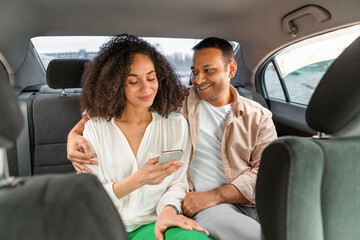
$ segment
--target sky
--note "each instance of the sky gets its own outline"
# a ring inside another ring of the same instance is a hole
[[[302,41],[284,49],[282,52],[277,55],[276,59],[278,66],[279,66],[283,76],[285,76],[295,70],[310,64],[323,61],[337,58],[341,54],[345,48],[353,42],[360,34],[360,24],[355,26],[351,27],[332,32]]]
[[[78,36],[80,37],[37,37],[32,39],[32,43],[33,42],[38,53],[70,52],[76,52],[80,49],[84,49],[88,52],[98,51],[100,46],[109,40],[109,37],[98,37],[94,36],[88,37]],[[201,40],[195,39],[185,39],[177,38],[179,39],[163,38],[143,38],[152,44],[159,43],[159,48],[157,49],[165,54],[171,54],[177,52],[181,52],[184,54],[193,54],[192,47]]]

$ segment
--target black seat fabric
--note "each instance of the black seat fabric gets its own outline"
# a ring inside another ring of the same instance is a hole
[[[41,87],[39,91],[40,94],[60,94],[62,93],[61,89],[54,89],[48,86],[48,85],[45,85],[41,86]],[[80,88],[67,88],[66,91],[67,94],[72,93],[81,93],[82,91],[82,89]]]
[[[16,139],[21,129],[22,117],[19,107],[8,82],[7,75],[0,62],[0,109],[3,113],[0,124],[0,239],[9,240],[25,239],[29,240],[68,239],[82,239],[127,240],[128,236],[118,213],[111,200],[96,176],[88,174],[69,174],[36,176],[25,178],[4,178],[2,171],[7,166],[3,164],[4,147],[10,146]],[[48,129],[49,133],[57,131],[63,124],[57,114],[52,111],[48,113],[55,116],[50,120],[58,122],[58,129],[54,128]],[[58,101],[52,101],[54,110]],[[40,102],[50,100],[41,98]],[[44,134],[45,141],[49,141]]]
[[[128,239],[127,233],[119,215],[111,200],[99,181],[96,176],[89,174],[63,174],[61,175],[46,175],[23,178],[23,184],[14,188],[0,188],[0,239],[13,240],[20,239],[37,240],[60,239],[58,240],[73,239],[79,240],[86,239],[123,240]]]
[[[254,101],[258,103],[264,107],[268,109],[269,109],[269,107],[266,102],[262,95],[257,92],[253,90],[248,89],[242,86],[238,86],[240,87],[235,87],[238,92],[241,96],[249,99]]]
[[[53,59],[49,64],[47,69],[46,78],[48,86],[53,89],[75,88],[79,88],[81,84],[81,78],[84,71],[85,66],[87,63],[91,63],[91,61],[86,59]]]
[[[0,186],[8,184],[6,178],[8,178],[10,174],[8,170],[8,163],[7,159],[6,148],[10,148],[16,140],[22,128],[23,122],[23,118],[20,109],[9,83],[9,78],[8,73],[5,67],[0,60],[0,116],[1,114],[0,121]]]
[[[75,171],[72,166],[66,155],[66,149],[67,135],[72,128],[81,118],[79,103],[80,94],[70,94],[66,96],[62,96],[58,94],[39,94],[33,102],[33,117],[34,139],[34,155],[33,174],[53,173],[62,173]]]
[[[15,97],[12,92],[9,85],[9,80],[7,71],[1,61],[0,62],[0,115],[1,113],[0,122],[0,147],[9,147],[15,142],[18,135],[22,127],[23,121],[21,113],[18,105],[16,104]]]
[[[81,93],[79,92],[63,94],[60,91],[52,93],[47,92],[47,94],[43,93],[38,94],[34,100],[32,105],[34,141],[33,174],[57,173],[74,172],[71,162],[66,158],[66,149],[67,135],[72,128],[81,118],[79,101]],[[66,88],[79,89],[80,85],[81,76],[84,70],[84,66],[89,60],[76,59],[58,60],[59,59],[50,61],[48,68],[47,81],[49,86],[57,89],[61,88],[66,90]]]
[[[306,240],[310,239],[325,240],[334,240],[341,239],[354,240],[359,239],[360,233],[360,204],[360,108],[360,38],[358,38],[336,59],[320,82],[311,99],[306,114],[307,123],[320,134],[312,138],[284,137],[273,142],[264,150],[257,180],[256,196],[257,208],[265,240]]]

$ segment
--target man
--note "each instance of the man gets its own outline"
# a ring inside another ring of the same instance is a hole
[[[235,74],[237,69],[232,47],[226,40],[218,38],[206,38],[193,48],[195,50],[192,69],[192,80],[193,87],[189,89],[189,94],[180,111],[189,122],[191,138],[194,153],[188,170],[189,182],[191,191],[186,195],[182,203],[183,213],[188,216],[193,217],[201,226],[209,231],[212,238],[219,239],[260,239],[260,226],[257,221],[257,214],[255,208],[255,185],[262,152],[267,145],[277,137],[274,125],[271,119],[271,112],[252,101],[239,96],[237,92],[230,84],[230,80]],[[90,152],[86,140],[80,136],[86,119],[82,119],[69,134],[68,141],[68,158],[72,161],[77,171],[86,170],[86,167],[80,164],[95,164],[89,158],[94,156],[79,153],[79,149],[84,149],[85,153]]]

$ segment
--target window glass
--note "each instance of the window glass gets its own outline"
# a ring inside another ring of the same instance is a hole
[[[344,49],[360,35],[360,25],[354,26],[328,33],[296,43],[284,49],[274,57],[282,78],[286,86],[291,102],[294,102],[307,105],[314,91],[320,80],[334,60],[341,54]],[[268,81],[265,75],[265,81],[267,89],[271,88],[267,84]]]
[[[265,77],[264,75],[265,81],[265,85],[268,97],[273,98],[282,99],[280,100],[285,100],[285,96],[279,80],[279,78],[276,72],[276,70],[272,62],[270,62],[266,68],[265,73]]]
[[[31,39],[45,69],[50,61],[55,58],[83,58],[92,60],[97,54],[101,45],[109,41],[111,37],[107,36],[67,36],[65,37],[38,37]],[[193,54],[192,47],[202,40],[200,39],[165,38],[148,38],[144,37],[143,39],[147,41],[158,49],[164,55],[174,68],[180,80],[183,84],[188,85],[190,80],[191,67]],[[239,45],[235,42],[231,42],[234,49]]]
[[[322,77],[325,73],[331,64],[335,59],[331,59],[307,65],[288,74],[283,78],[287,88],[291,101],[307,105],[314,91]]]

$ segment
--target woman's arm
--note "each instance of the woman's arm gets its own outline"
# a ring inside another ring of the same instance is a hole
[[[172,174],[178,170],[183,164],[180,162],[175,160],[159,165],[157,165],[159,157],[151,159],[139,170],[128,177],[120,181],[115,182],[113,185],[113,190],[118,199],[120,199],[129,194],[133,191],[145,185],[155,185],[159,184],[168,176]]]
[[[183,164],[183,167],[179,171],[175,172],[170,183],[169,182],[168,188],[165,193],[161,198],[159,202],[156,210],[159,215],[164,207],[168,205],[173,205],[181,213],[181,203],[185,195],[189,188],[188,186],[187,175],[186,175],[190,157],[191,151],[191,144],[189,131],[188,124],[184,117],[179,114],[176,118],[170,119],[172,121],[167,130],[168,140],[168,147],[172,149],[183,149],[184,153],[180,160]]]
[[[107,175],[109,167],[112,167],[111,163],[116,156],[109,154],[108,150],[105,146],[105,142],[113,137],[106,135],[111,133],[106,128],[108,122],[101,118],[93,118],[86,123],[83,134],[89,145],[91,153],[96,153],[97,157],[93,159],[99,164],[97,165],[87,165],[87,167],[91,169],[93,174],[95,174],[108,192],[117,207],[121,209],[122,203],[121,199],[135,190],[145,185],[154,185],[159,184],[167,177],[179,169],[183,165],[178,161],[174,160],[164,164],[157,165],[159,157],[148,160],[138,171],[123,179],[118,181],[110,181],[111,177]],[[121,169],[117,170],[121,172]]]
[[[124,197],[137,189],[143,186],[138,176],[138,172],[137,172],[120,181],[114,182],[112,186],[113,190],[113,191],[118,199],[120,199]]]

